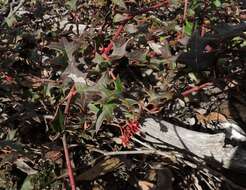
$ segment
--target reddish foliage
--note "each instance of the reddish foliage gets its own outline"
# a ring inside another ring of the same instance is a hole
[[[140,126],[138,121],[136,120],[131,120],[133,121],[129,121],[125,127],[121,130],[121,134],[122,133],[120,138],[122,141],[122,143],[124,147],[127,146],[127,145],[129,142],[132,136],[137,133],[140,129]]]
[[[113,42],[119,38],[120,36],[120,35],[124,29],[124,27],[128,22],[128,21],[133,19],[135,16],[143,14],[148,12],[151,11],[155,10],[163,6],[168,6],[169,2],[168,0],[164,0],[150,7],[146,8],[144,8],[134,13],[129,13],[128,17],[125,19],[117,29],[114,34],[112,39],[108,45],[107,47],[102,49],[102,54],[104,58],[108,59],[108,56],[107,56],[112,49],[113,47]]]

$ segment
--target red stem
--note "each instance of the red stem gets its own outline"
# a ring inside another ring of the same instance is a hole
[[[76,190],[75,179],[74,181],[73,170],[71,164],[70,157],[69,159],[69,154],[67,146],[66,137],[64,133],[63,136],[62,141],[63,143],[64,151],[66,163],[67,168],[68,172],[68,174],[70,182],[71,190]]]
[[[62,139],[62,140],[64,151],[66,163],[68,173],[70,184],[71,190],[76,190],[75,179],[74,181],[73,170],[71,164],[70,157],[69,159],[69,154],[67,146],[66,137],[64,133]],[[66,115],[68,114],[71,101],[72,97],[77,94],[76,90],[75,83],[71,88],[66,98],[67,100],[64,112],[65,116]]]
[[[129,13],[128,17],[123,21],[122,22],[122,23],[115,32],[113,37],[109,44],[108,45],[104,50],[102,54],[104,55],[103,57],[107,58],[107,56],[112,49],[113,47],[113,43],[120,35],[128,21],[132,19],[136,16],[142,14],[156,9],[168,4],[168,1],[164,0],[166,1],[160,2],[148,8],[143,8],[143,9],[138,11],[133,14]]]
[[[214,84],[210,82],[207,83],[205,83],[199,86],[192,87],[192,88],[185,91],[181,93],[183,96],[187,96],[193,92],[197,92],[202,89],[208,86],[212,86]]]
[[[165,0],[163,1],[158,3],[148,8],[143,8],[142,10],[138,11],[134,14],[134,16],[148,12],[154,10],[163,6],[168,5],[169,1],[167,0],[166,2]]]
[[[126,23],[125,21],[124,23],[120,25],[118,29],[116,31],[112,39],[109,44],[104,50],[103,54],[108,55],[110,51],[113,47],[113,41],[114,41],[118,38],[120,34],[123,30]]]
[[[76,92],[75,83],[71,88],[66,98],[64,99],[67,99],[67,102],[65,107],[64,114],[67,115],[69,110],[70,105],[72,97],[75,96]]]

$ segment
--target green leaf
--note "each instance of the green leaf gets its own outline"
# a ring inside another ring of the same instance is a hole
[[[88,106],[89,110],[94,113],[97,114],[100,110],[95,104],[91,103],[89,103]]]
[[[114,109],[115,109],[116,105],[114,104],[105,104],[107,105],[103,105],[102,111],[98,117],[96,123],[96,132],[98,132],[104,120],[110,120],[112,118]]]
[[[33,175],[29,175],[31,176],[27,176],[24,181],[22,185],[20,190],[31,190],[35,189],[35,185],[32,183],[33,177]]]
[[[111,64],[110,62],[105,60],[100,54],[96,53],[96,54],[93,60],[92,61],[92,62],[97,63],[95,70],[99,71],[97,72],[105,71]]]
[[[123,89],[123,85],[119,77],[116,77],[118,78],[114,81],[115,89],[115,94],[118,96],[122,93]]]
[[[100,54],[96,53],[94,59],[91,61],[98,64],[102,64],[100,63],[105,62],[105,60]]]
[[[53,84],[49,83],[45,85],[44,84],[43,91],[44,96],[49,97],[53,96],[51,94],[51,89],[55,86]]]
[[[214,0],[213,3],[216,7],[221,7],[221,1],[219,0]]]
[[[124,1],[122,0],[112,0],[112,3],[119,6],[120,7],[126,9],[127,8]]]
[[[118,13],[114,16],[113,21],[114,23],[121,22],[127,19],[128,17],[128,15],[118,14]]]
[[[95,91],[99,91],[102,96],[102,97],[106,98],[112,95],[112,91],[107,88],[107,87],[110,83],[110,79],[107,73],[108,72],[104,72],[101,77],[97,82],[95,86],[91,87],[90,89]]]
[[[77,5],[77,0],[70,0],[66,2],[65,5],[69,6],[70,10],[75,10],[77,8],[76,3]]]
[[[13,24],[17,23],[16,17],[13,15],[12,16],[5,18],[5,21],[9,27],[13,26]]]
[[[97,6],[102,7],[107,5],[107,0],[96,0],[98,1],[94,1]]]
[[[148,44],[151,49],[156,53],[159,55],[162,54],[162,51],[161,51],[163,47],[164,46],[159,44],[161,43],[157,43],[153,41],[148,41]]]
[[[10,141],[15,139],[17,131],[17,129],[9,129],[8,132],[6,139],[6,140],[10,140]]]
[[[192,33],[193,25],[194,24],[186,20],[185,23],[185,28],[184,29],[186,34],[190,36]]]
[[[138,30],[137,25],[131,24],[127,24],[125,27],[126,31],[131,34],[136,33]]]
[[[61,112],[59,108],[57,115],[56,113],[56,116],[52,123],[53,130],[56,132],[61,132],[63,130],[64,126],[64,116],[62,112]]]
[[[138,101],[137,101],[133,99],[127,98],[125,98],[121,100],[122,104],[123,105],[127,107],[129,109],[133,109],[135,105],[136,106],[139,104]]]
[[[113,60],[117,60],[127,55],[127,53],[126,49],[127,45],[131,39],[132,38],[128,39],[125,43],[122,44],[121,42],[114,42],[113,45],[113,51],[111,55],[110,56],[111,59]]]
[[[86,87],[88,86],[83,83],[76,82],[75,84],[76,90],[79,94],[84,94],[84,93],[88,87]]]
[[[147,61],[147,56],[148,50],[144,49],[135,49],[137,50],[133,50],[132,52],[127,53],[127,55],[126,56],[130,59],[128,60],[135,61],[142,63],[146,63]]]

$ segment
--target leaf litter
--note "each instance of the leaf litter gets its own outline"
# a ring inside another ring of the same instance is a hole
[[[126,1],[122,0],[106,1],[83,1],[71,0],[66,2],[52,1],[48,2],[38,1],[0,2],[0,18],[1,22],[0,49],[1,54],[0,69],[0,159],[0,189],[63,189],[77,186],[77,189],[237,189],[244,185],[243,175],[211,172],[198,166],[184,155],[169,147],[161,151],[175,155],[173,159],[151,153],[136,154],[137,151],[145,151],[146,146],[141,129],[141,120],[152,115],[179,124],[187,128],[208,133],[217,133],[218,124],[234,120],[241,131],[245,130],[245,42],[245,20],[242,20],[244,11],[239,1],[214,1],[208,2],[188,1],[188,12],[183,13],[183,1]],[[63,150],[67,148],[71,160],[65,159]],[[67,147],[63,148],[62,139],[66,135]],[[66,161],[71,162],[72,174],[66,166]],[[71,174],[75,181],[74,185],[71,181]],[[111,152],[112,156],[104,156]],[[229,11],[235,10],[236,15]]]

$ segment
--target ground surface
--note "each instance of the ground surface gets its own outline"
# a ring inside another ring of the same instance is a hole
[[[139,153],[110,156],[102,156],[106,152],[117,152],[143,149],[143,137],[139,133],[143,119],[152,115],[195,131],[210,133],[218,133],[217,124],[232,119],[245,131],[246,117],[245,63],[246,59],[245,35],[246,27],[245,1],[148,1],[128,1],[118,0],[82,1],[78,0],[60,1],[21,1],[0,1],[0,137],[0,189],[74,189],[73,178],[78,189],[140,189],[144,190],[157,189],[238,189],[246,187],[242,174],[212,167],[214,171],[202,169],[182,153],[176,154],[171,147],[163,151],[173,155],[172,159],[152,154]],[[68,149],[73,172],[69,169],[68,158],[65,153]]]

